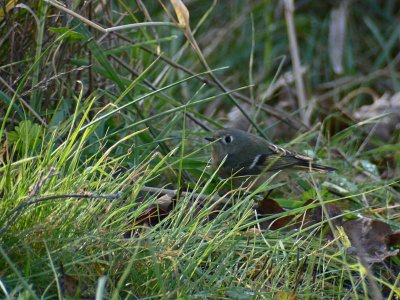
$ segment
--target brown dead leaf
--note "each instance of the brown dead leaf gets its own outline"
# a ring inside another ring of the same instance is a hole
[[[264,199],[258,203],[258,210],[257,208],[258,213],[265,215],[270,215],[277,214],[285,212],[285,208],[284,210],[276,201],[272,199],[268,198]],[[260,223],[260,227],[263,229],[267,229],[276,230],[286,226],[295,217],[291,215],[289,216],[285,216],[278,218],[267,220]]]
[[[400,246],[400,231],[397,231],[397,232],[390,234],[387,237],[387,245],[390,247],[396,246]]]
[[[307,213],[311,220],[315,223],[321,222],[325,213],[329,215],[324,217],[329,217],[334,225],[337,226],[342,225],[342,218],[335,218],[339,216],[340,216],[342,212],[341,210],[336,204],[332,203],[326,203],[325,205],[324,203],[325,210],[320,206],[312,210],[308,210]],[[308,200],[305,204],[305,206],[310,204],[314,201]]]
[[[387,141],[393,136],[393,132],[397,129],[399,129],[400,119],[400,92],[391,96],[387,94],[382,95],[379,99],[374,99],[374,102],[370,105],[366,105],[362,106],[354,113],[354,117],[359,121],[363,121],[375,118],[381,115],[383,115],[376,123],[370,126],[372,131],[373,135],[378,137],[385,141]]]
[[[306,212],[291,226],[286,229],[290,230],[301,227],[302,225],[307,226],[321,222],[325,214],[321,206],[315,208],[306,210]],[[286,212],[276,201],[267,198],[259,202],[257,210],[260,214],[267,215],[271,215]],[[286,226],[297,216],[295,215],[290,215],[264,221],[260,224],[262,229],[269,229],[276,230]],[[332,223],[337,226],[342,224],[342,218],[333,218],[340,215],[341,211],[335,204],[331,203],[327,203],[325,206],[325,211],[328,215],[331,220],[332,218]],[[317,200],[311,200],[306,201],[303,206],[310,205]]]
[[[307,209],[305,216],[307,222],[307,226],[308,226],[322,222],[325,219],[330,219],[332,226],[340,226],[343,222],[342,217],[339,217],[342,213],[341,209],[333,203],[324,203],[324,209],[321,205],[312,209]],[[325,237],[329,240],[334,239],[334,235],[329,224],[325,222],[325,226],[322,228]],[[311,199],[305,202],[304,207],[320,200],[311,200]]]
[[[389,247],[399,242],[399,237],[400,233],[394,233],[389,225],[381,221],[367,218],[363,218],[359,219],[355,219],[347,221],[342,225],[346,233],[349,238],[353,248],[357,255],[362,255],[365,260],[369,263],[382,262],[388,257],[394,256],[398,254],[399,250],[389,250]]]
[[[186,7],[182,1],[180,0],[170,0],[171,3],[173,7],[178,18],[178,20],[179,24],[187,30],[191,29],[190,28],[189,19],[189,13]]]
[[[150,205],[140,216],[133,220],[129,222],[129,227],[132,227],[132,225],[140,225],[145,224],[149,226],[154,226],[167,217],[173,208],[176,196],[175,194],[164,194],[156,200],[154,204]],[[135,230],[129,230],[123,234],[125,238],[130,238],[135,235],[139,231]]]
[[[137,225],[141,225],[154,226],[156,225],[169,215],[170,211],[154,205],[155,206],[151,206],[144,211],[141,215],[134,220],[129,222],[127,226],[129,229],[123,234],[124,238],[128,239],[133,237],[140,233],[141,231],[140,229],[136,228]],[[135,227],[135,230],[130,228]]]
[[[156,205],[152,205],[141,214],[134,222],[136,225],[145,223],[151,226],[155,226],[157,224],[167,216],[170,212],[172,208],[164,208],[160,206]]]
[[[285,212],[285,209],[282,208],[279,203],[278,203],[274,200],[269,198],[265,198],[267,199],[264,199],[258,203],[258,209],[259,213],[264,214],[276,214],[280,213]]]

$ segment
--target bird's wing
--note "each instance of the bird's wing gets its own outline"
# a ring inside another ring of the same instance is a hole
[[[235,166],[233,171],[238,172],[238,175],[256,175],[262,172],[271,171],[276,171],[287,168],[295,166],[307,166],[312,162],[312,158],[309,157],[296,152],[290,151],[278,146],[273,144],[269,144],[267,149],[265,149],[265,153],[260,154],[256,155],[250,160],[245,161]]]
[[[282,157],[291,157],[301,161],[310,162],[314,160],[312,158],[296,152],[292,151],[290,151],[279,146],[273,144],[269,144],[269,149],[277,155],[279,155]]]

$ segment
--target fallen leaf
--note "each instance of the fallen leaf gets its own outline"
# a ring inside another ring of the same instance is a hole
[[[130,221],[128,227],[130,228],[135,226],[132,225],[140,225],[145,224],[149,226],[154,226],[167,217],[173,208],[176,196],[175,194],[164,194],[156,200],[154,204],[150,205],[141,215]],[[134,230],[130,229],[124,233],[124,238],[129,238],[133,237],[137,233],[138,233],[137,229]]]
[[[362,106],[354,113],[354,117],[361,122],[364,121],[371,123],[376,123],[370,126],[370,133],[380,138],[385,141],[389,141],[396,129],[399,129],[400,119],[400,92],[391,96],[388,94],[384,94],[379,98],[374,100],[374,102],[370,105],[366,105]]]
[[[266,198],[259,202],[257,210],[259,214],[266,215],[270,215],[277,214],[285,212],[285,208],[284,210],[275,200],[268,198]],[[285,216],[268,220],[266,220],[260,223],[260,227],[263,229],[267,229],[276,230],[286,226],[295,217],[292,215],[288,216]]]
[[[342,214],[342,210],[333,203],[324,203],[324,207],[320,206],[307,210],[305,214],[304,220],[305,226],[312,226],[310,225],[321,223],[321,228],[324,237],[330,240],[334,240],[334,234],[330,225],[331,223],[335,227],[342,225],[342,217],[339,216]],[[318,201],[320,200],[312,200],[310,199],[305,202],[304,207]],[[322,221],[329,219],[330,223],[326,222],[322,224]]]
[[[324,204],[324,210],[321,205],[312,210],[307,211],[308,215],[311,219],[313,222],[318,223],[322,221],[325,214],[326,213],[331,221],[333,225],[337,226],[342,225],[342,218],[337,217],[342,214],[342,213],[341,209],[333,203],[328,203]],[[305,205],[312,204],[309,201],[307,201]]]
[[[389,247],[398,246],[400,245],[400,231],[397,231],[397,232],[390,234],[387,237],[387,244]]]
[[[151,226],[155,226],[157,224],[161,221],[169,214],[170,210],[164,209],[155,205],[154,205],[145,210],[145,212],[140,215],[134,222],[136,225],[145,223]]]
[[[355,252],[358,256],[362,255],[366,262],[370,263],[383,262],[388,257],[394,256],[398,254],[399,250],[389,250],[389,247],[399,242],[399,237],[400,233],[393,233],[390,225],[378,220],[375,220],[367,218],[362,218],[360,219],[355,219],[347,221],[343,224],[343,227],[345,232],[349,238],[352,245],[351,252]]]
[[[305,213],[302,213],[302,217],[296,222],[291,226],[286,229],[293,229],[298,228],[303,225],[307,226],[318,223],[322,221],[324,215],[322,207],[318,205],[318,207],[311,209],[307,209]],[[263,215],[270,215],[279,214],[287,211],[281,207],[277,202],[272,199],[266,198],[258,203],[257,212]],[[284,227],[290,223],[297,215],[290,215],[275,218],[261,222],[260,225],[262,229],[267,229],[276,230]],[[337,226],[342,224],[342,218],[338,218],[342,212],[334,203],[330,203],[325,204],[325,210],[329,217],[332,221],[333,225]],[[307,206],[318,200],[307,200],[303,206]]]

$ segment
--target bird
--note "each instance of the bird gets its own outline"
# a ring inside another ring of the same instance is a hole
[[[314,159],[310,157],[297,152],[285,149],[266,140],[258,136],[239,129],[231,128],[225,128],[215,131],[211,137],[205,137],[212,144],[212,154],[211,156],[212,164],[222,178],[227,178],[231,176],[240,176],[257,175],[265,173],[277,172],[281,170],[285,172],[294,170],[315,171],[321,173],[325,173],[335,171],[333,167],[316,164]]]

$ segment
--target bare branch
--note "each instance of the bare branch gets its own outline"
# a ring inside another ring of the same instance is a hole
[[[69,194],[51,195],[38,198],[31,200],[21,204],[14,209],[5,216],[4,220],[11,218],[3,227],[0,231],[0,236],[4,234],[12,224],[16,223],[15,222],[22,213],[23,209],[27,207],[38,203],[56,199],[75,198],[80,198],[103,199],[108,199],[113,200],[121,198],[122,193],[117,193],[115,194],[105,195],[83,194]]]

